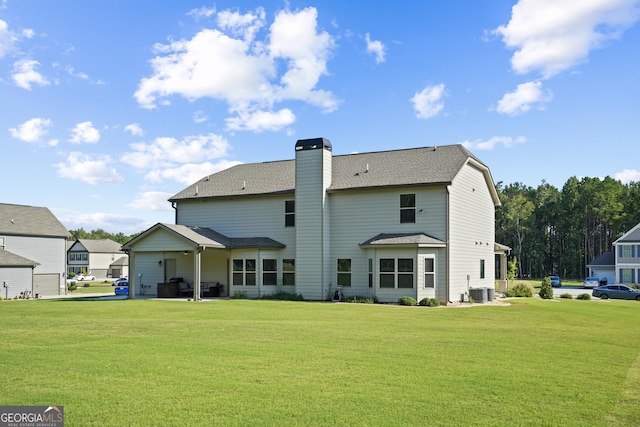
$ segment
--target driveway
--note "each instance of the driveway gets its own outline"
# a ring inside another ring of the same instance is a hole
[[[553,288],[553,293],[554,297],[559,298],[563,294],[571,294],[574,299],[579,295],[586,293],[591,296],[592,292],[592,289],[586,289],[581,287],[575,286],[563,286],[559,288]]]

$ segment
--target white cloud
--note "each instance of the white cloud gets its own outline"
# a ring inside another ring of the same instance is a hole
[[[385,61],[385,49],[386,51],[385,45],[381,42],[377,40],[370,40],[370,34],[366,33],[365,37],[367,45],[367,52],[374,54],[376,59],[376,63],[381,63]]]
[[[640,182],[640,171],[633,169],[624,169],[623,171],[615,174],[615,179],[619,180],[624,184],[628,184],[632,182]]]
[[[94,128],[91,121],[79,123],[71,130],[72,135],[69,141],[72,143],[80,144],[81,143],[97,143],[100,139],[100,134],[98,130]]]
[[[4,21],[0,19],[0,58],[2,58],[13,49],[14,45],[17,41],[17,37],[14,32],[9,29],[8,24]]]
[[[139,124],[140,123],[132,123],[125,126],[124,130],[130,133],[131,135],[136,136],[142,136],[144,133],[142,129]]]
[[[175,167],[176,164],[183,163],[189,163],[220,158],[228,154],[229,145],[226,139],[220,136],[213,134],[204,135],[188,136],[179,141],[175,138],[167,137],[156,138],[152,143],[135,143],[130,145],[133,151],[122,156],[121,161],[130,165],[136,168],[147,169],[157,169],[163,167]]]
[[[203,6],[203,7],[193,9],[186,14],[193,17],[197,20],[200,18],[208,18],[214,15],[216,11],[216,7],[208,8]]]
[[[164,192],[154,191],[148,191],[140,194],[131,202],[125,205],[127,207],[136,210],[168,211],[174,210],[168,200],[173,194]]]
[[[445,85],[441,83],[437,85],[426,86],[422,91],[415,94],[411,99],[417,118],[428,119],[437,115],[441,112],[444,107],[444,103],[441,101],[444,94]]]
[[[516,91],[505,94],[502,99],[498,101],[497,112],[513,116],[527,112],[533,107],[540,109],[544,109],[544,104],[552,99],[552,93],[548,90],[545,92],[542,91],[542,83],[538,80],[517,85]]]
[[[95,159],[88,155],[77,152],[71,152],[68,157],[67,162],[54,165],[58,170],[58,176],[75,180],[79,180],[87,183],[93,185],[100,183],[119,183],[124,181],[122,177],[117,173],[115,169],[109,166],[111,159],[109,156],[99,156]]]
[[[196,34],[189,40],[172,41],[168,44],[155,46],[156,57],[151,60],[152,75],[141,80],[134,95],[139,105],[145,108],[155,108],[159,104],[169,104],[167,97],[174,94],[180,95],[191,101],[206,97],[222,100],[228,104],[230,113],[237,115],[227,122],[237,129],[243,129],[255,131],[281,129],[283,118],[290,121],[293,113],[286,119],[282,110],[277,114],[273,114],[273,104],[287,100],[300,100],[319,107],[328,112],[335,110],[339,104],[331,92],[316,88],[320,77],[327,74],[327,63],[335,42],[328,33],[317,31],[317,10],[311,7],[295,12],[284,10],[277,13],[263,40],[256,40],[259,30],[266,26],[264,9],[258,8],[253,13],[242,14],[227,11],[219,12],[217,21],[220,29],[204,29]],[[246,119],[257,118],[272,118],[274,122],[262,122],[263,126],[257,128],[254,123],[245,123]]]
[[[226,119],[228,129],[233,130],[247,130],[256,132],[260,132],[265,130],[272,131],[276,131],[285,128],[295,122],[296,117],[290,109],[286,108],[276,112],[268,111],[238,111],[238,116]]]
[[[509,23],[493,30],[494,34],[501,36],[506,46],[516,50],[511,60],[513,70],[517,73],[522,74],[537,70],[541,71],[543,77],[548,78],[576,65],[586,61],[591,50],[601,47],[606,41],[620,37],[621,33],[639,18],[638,0],[521,0],[512,7],[512,15]]]
[[[29,59],[23,59],[15,62],[13,65],[13,71],[12,78],[17,86],[28,90],[32,89],[32,85],[46,86],[50,84],[49,80],[37,71],[34,69],[41,64],[37,61]]]
[[[38,142],[48,133],[48,128],[52,127],[52,122],[50,119],[34,118],[27,121],[15,128],[8,129],[13,137],[22,141],[31,143]]]
[[[144,177],[151,182],[159,182],[163,180],[171,179],[186,185],[190,185],[206,176],[220,171],[241,163],[242,162],[222,160],[216,163],[205,162],[203,163],[184,164],[173,168],[159,169],[151,171]]]
[[[524,136],[520,136],[515,138],[502,136],[495,136],[485,141],[483,140],[465,141],[460,144],[471,150],[493,150],[496,145],[502,145],[507,148],[510,148],[517,144],[522,144],[526,142],[526,138]]]
[[[199,110],[193,113],[193,121],[196,123],[202,123],[207,121],[208,119],[208,117],[203,111]]]

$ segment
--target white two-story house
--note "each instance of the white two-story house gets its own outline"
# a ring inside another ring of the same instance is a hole
[[[613,243],[615,258],[615,276],[618,283],[633,285],[640,284],[640,224],[638,224],[622,236]]]
[[[122,249],[130,255],[130,296],[156,294],[159,285],[177,277],[193,286],[196,300],[215,284],[224,296],[240,292],[252,297],[281,292],[301,294],[306,300],[329,300],[339,287],[344,296],[370,296],[384,302],[394,302],[403,296],[438,298],[444,304],[460,300],[472,288],[494,288],[496,265],[494,254],[494,209],[500,202],[488,167],[461,145],[407,149],[333,156],[331,144],[326,138],[297,140],[294,160],[238,165],[203,178],[169,199],[175,209],[175,224],[157,224],[125,244]]]

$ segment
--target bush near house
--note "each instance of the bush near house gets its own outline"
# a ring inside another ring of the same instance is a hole
[[[518,283],[511,288],[506,291],[505,294],[506,297],[533,297],[533,287],[528,283]]]
[[[400,305],[409,306],[413,306],[417,305],[417,301],[415,298],[406,296],[404,297],[399,298],[398,303]]]

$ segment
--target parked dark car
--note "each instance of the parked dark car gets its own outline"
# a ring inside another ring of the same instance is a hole
[[[606,276],[605,276],[601,278],[600,277],[599,284],[600,286],[604,286],[608,284],[608,280]]]
[[[548,277],[550,278],[552,287],[557,288],[561,287],[561,280],[559,276],[556,275],[552,275]]]
[[[602,286],[594,288],[592,292],[592,296],[601,298],[602,299],[618,299],[635,300],[640,301],[640,290],[634,289],[628,286],[619,284]]]

